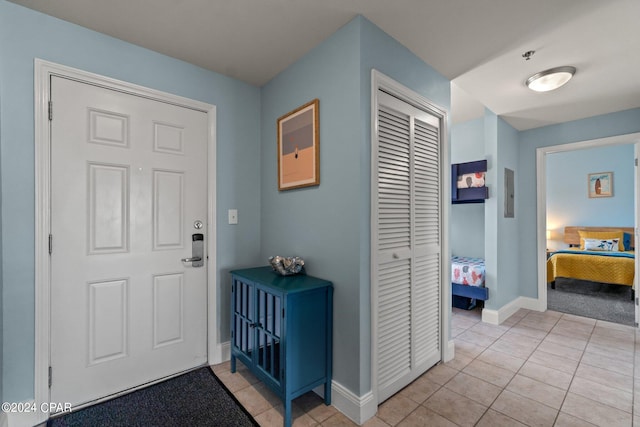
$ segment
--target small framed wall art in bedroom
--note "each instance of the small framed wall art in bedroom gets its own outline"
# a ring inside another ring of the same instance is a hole
[[[613,197],[613,172],[599,172],[597,173],[592,173],[588,174],[588,197],[590,198]]]

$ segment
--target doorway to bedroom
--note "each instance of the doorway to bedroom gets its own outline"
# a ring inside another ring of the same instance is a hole
[[[635,253],[635,228],[637,223],[638,177],[636,165],[638,134],[602,139],[539,149],[538,162],[539,203],[539,214],[542,220],[538,222],[545,251],[540,253],[542,267],[539,272],[539,296],[549,310],[632,326],[637,325],[636,302],[634,291],[638,268]],[[539,185],[542,177],[545,185]]]

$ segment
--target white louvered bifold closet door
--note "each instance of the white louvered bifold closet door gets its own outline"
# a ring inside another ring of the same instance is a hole
[[[404,387],[441,359],[440,329],[441,249],[441,217],[440,146],[439,119],[379,90],[377,145],[374,162],[374,173],[377,177],[377,195],[374,202],[374,219],[378,227],[373,240],[376,249],[375,258],[377,293],[377,377],[378,403],[382,402]]]

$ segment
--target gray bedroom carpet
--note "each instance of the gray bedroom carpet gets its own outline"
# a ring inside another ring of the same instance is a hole
[[[551,310],[628,325],[634,325],[635,316],[633,302],[631,298],[631,288],[627,286],[597,283],[572,279],[557,278],[556,283],[556,289],[552,289],[548,283],[547,288],[547,308]]]

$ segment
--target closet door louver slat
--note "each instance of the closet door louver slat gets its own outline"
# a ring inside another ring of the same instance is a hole
[[[391,110],[381,108],[379,114],[378,153],[378,219],[382,226],[378,227],[378,251],[382,253],[394,250],[409,249],[411,242],[411,178],[410,149],[410,117]],[[411,266],[409,258],[380,264],[378,272],[378,281],[379,304],[378,317],[379,321],[378,372],[379,388],[386,389],[411,371]],[[387,254],[386,259],[392,259],[393,255]]]
[[[440,231],[441,177],[440,168],[440,132],[438,127],[433,125],[434,117],[379,91],[376,161],[376,196],[374,217],[376,222],[376,236],[377,330],[377,380],[378,402],[384,401],[441,359],[440,329],[441,235]]]
[[[383,151],[379,152],[378,169],[379,218],[386,226],[380,229],[378,236],[379,251],[384,251],[409,247],[411,234],[410,225],[410,172],[409,149],[409,136],[410,128],[409,117],[401,115],[391,110],[381,110],[379,120],[379,146]]]
[[[414,164],[415,172],[414,188],[415,226],[415,242],[418,251],[426,250],[430,253],[439,253],[440,243],[440,231],[438,225],[440,221],[440,190],[441,185],[438,171],[439,147],[439,135],[436,128],[416,118],[415,127],[414,152],[419,153],[430,151],[431,155],[425,161],[416,160]],[[432,286],[440,286],[440,264],[434,266]]]
[[[413,245],[414,249],[412,287],[412,321],[414,349],[414,367],[429,367],[440,359],[440,304],[441,298],[440,291],[441,277],[440,252],[441,248],[440,229],[440,190],[441,186],[439,168],[440,156],[439,129],[415,117],[414,122],[415,133],[413,143],[414,159],[413,166],[414,170],[413,189],[414,222]]]
[[[402,261],[392,262],[387,265],[380,267],[379,274],[380,309],[378,314],[381,327],[378,332],[380,338],[378,350],[379,356],[379,371],[378,375],[379,387],[387,387],[396,381],[399,376],[407,375],[411,368],[411,341],[410,326],[411,318],[409,310],[411,295],[410,263],[408,259]]]

